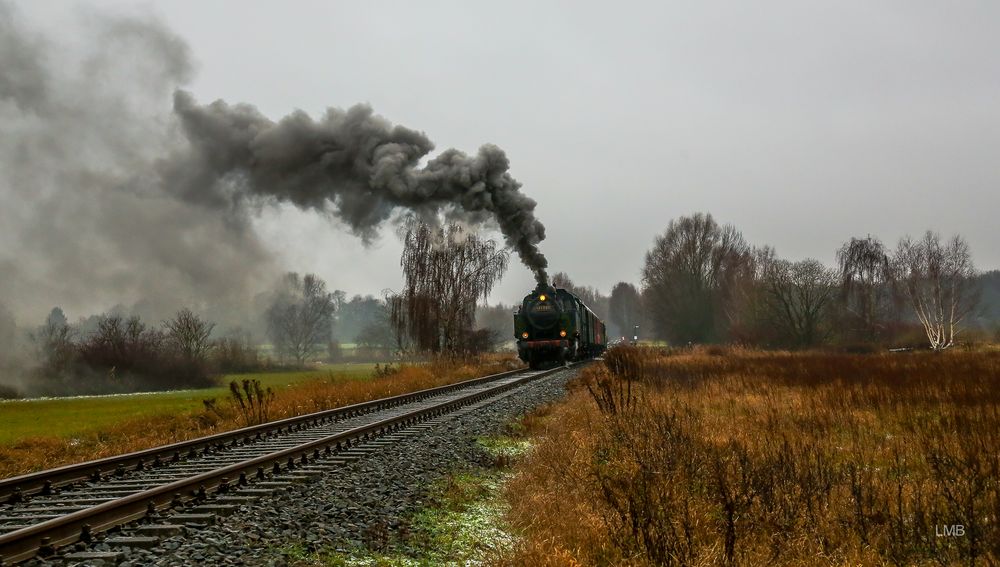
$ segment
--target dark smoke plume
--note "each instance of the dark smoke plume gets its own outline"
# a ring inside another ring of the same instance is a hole
[[[377,236],[379,227],[401,208],[422,217],[477,222],[493,219],[524,262],[544,280],[546,260],[536,249],[545,231],[534,215],[535,202],[521,193],[501,149],[486,145],[473,157],[451,149],[422,164],[434,146],[423,133],[390,124],[366,106],[329,110],[317,121],[300,111],[274,122],[248,105],[197,104],[188,93],[176,89],[192,79],[194,66],[186,43],[153,16],[85,12],[76,45],[68,37],[50,38],[33,29],[10,3],[0,0],[0,300],[8,305],[24,329],[37,325],[53,306],[59,305],[74,318],[118,305],[151,321],[166,319],[180,307],[190,307],[218,323],[220,328],[252,325],[249,304],[285,270],[254,230],[254,215],[267,203],[282,202],[335,215],[366,242]]]
[[[503,151],[494,145],[483,145],[474,157],[450,148],[421,167],[417,164],[435,147],[426,135],[375,116],[370,106],[358,105],[344,111],[330,107],[318,122],[299,110],[274,123],[248,104],[231,106],[221,101],[199,106],[187,92],[177,91],[174,96],[174,110],[191,145],[184,151],[161,163],[160,169],[165,188],[186,200],[215,208],[226,208],[250,198],[271,198],[303,208],[332,212],[365,240],[369,240],[397,207],[405,207],[427,218],[436,218],[440,212],[474,221],[493,217],[508,243],[542,283],[546,280],[546,260],[536,245],[545,238],[543,225],[534,217],[535,201],[520,193],[520,184],[508,173],[509,162]]]
[[[169,128],[171,93],[194,75],[187,44],[153,17],[85,12],[79,27],[58,38],[47,37],[32,27],[16,7],[0,0],[0,302],[5,302],[26,330],[38,325],[53,306],[60,305],[75,318],[121,304],[153,321],[165,318],[184,305],[206,312],[221,325],[243,324],[243,306],[282,270],[240,214],[221,215],[165,193],[159,184],[156,163],[187,143]]]

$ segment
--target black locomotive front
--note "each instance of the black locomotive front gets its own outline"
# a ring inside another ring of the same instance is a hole
[[[604,325],[579,298],[565,289],[541,285],[523,299],[520,309],[514,314],[514,329],[520,358],[534,368],[546,362],[563,363],[601,354],[605,347]]]

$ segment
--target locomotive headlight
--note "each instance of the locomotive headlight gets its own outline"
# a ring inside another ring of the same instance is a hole
[[[541,294],[539,297],[539,300],[543,302],[546,301],[547,297],[545,294]]]
[[[566,337],[567,336],[567,332],[564,330],[560,330],[559,334],[561,338],[562,337]]]
[[[527,332],[522,332],[521,336],[523,339],[527,339],[529,335],[529,333]]]

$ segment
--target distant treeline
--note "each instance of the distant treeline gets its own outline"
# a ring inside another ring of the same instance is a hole
[[[0,398],[24,395],[57,395],[105,393],[202,387],[214,384],[214,377],[220,374],[300,367],[315,361],[385,361],[396,357],[405,346],[391,325],[386,299],[357,295],[349,299],[342,290],[328,291],[326,283],[316,275],[285,274],[271,292],[257,299],[258,323],[250,329],[233,328],[220,331],[213,321],[186,308],[155,324],[119,306],[103,314],[87,316],[71,324],[60,307],[53,308],[43,323],[25,327],[16,326],[13,316],[0,303]],[[510,333],[511,319],[510,308],[501,305],[495,308],[483,307],[478,313],[488,349]]]
[[[213,384],[212,377],[219,373],[259,369],[264,362],[258,355],[257,350],[247,335],[210,338],[214,326],[185,308],[157,327],[148,325],[137,316],[108,315],[100,318],[92,332],[81,334],[67,322],[61,310],[55,307],[41,327],[30,335],[37,359],[25,371],[23,387],[28,393],[39,395],[83,394],[206,387]]]
[[[945,239],[930,230],[919,238],[902,237],[892,249],[873,236],[848,238],[836,253],[838,265],[831,268],[814,259],[791,261],[780,258],[771,246],[751,246],[734,226],[717,224],[710,214],[698,214],[672,220],[644,257],[641,288],[625,282],[617,283],[607,301],[606,314],[620,336],[665,340],[672,344],[729,343],[778,348],[808,348],[826,345],[862,350],[892,346],[943,349],[962,343],[1000,340],[1000,271],[976,272],[968,245],[960,235]],[[595,301],[599,315],[603,300]]]
[[[151,322],[119,306],[106,313],[82,318],[71,324],[60,307],[53,307],[43,324],[16,328],[12,315],[0,306],[0,383],[6,383],[0,396],[89,394],[204,387],[214,385],[214,377],[223,373],[244,372],[302,364],[295,356],[296,341],[287,338],[290,334],[307,341],[310,335],[323,343],[296,351],[310,355],[316,350],[326,350],[330,347],[332,321],[328,316],[310,321],[320,331],[303,335],[301,321],[296,316],[311,316],[302,307],[303,281],[314,283],[319,279],[288,274],[268,296],[259,315],[265,336],[238,328],[219,331],[215,323],[189,309],[183,309],[165,320]],[[260,344],[268,339],[276,346],[265,356],[261,354]],[[330,303],[344,294],[327,294],[321,298]],[[320,291],[325,292],[325,285],[320,281]]]

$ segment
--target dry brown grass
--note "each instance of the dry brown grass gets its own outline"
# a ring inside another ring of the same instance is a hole
[[[124,421],[98,431],[70,439],[59,437],[39,437],[27,438],[9,446],[0,446],[0,479],[66,464],[116,455],[230,430],[245,426],[244,418],[230,400],[220,400],[206,406],[205,411],[175,415],[159,415]],[[423,364],[395,366],[368,380],[343,377],[336,377],[306,382],[277,392],[268,410],[269,417],[274,420],[448,384],[466,379],[517,368],[520,363],[509,357],[490,355],[463,361],[440,359]]]
[[[759,352],[735,349],[698,349],[674,353],[627,348],[610,351],[605,365],[588,368],[565,403],[528,425],[538,439],[535,451],[520,465],[507,493],[512,507],[509,520],[525,537],[505,563],[520,565],[900,565],[997,564],[1000,558],[1000,352],[964,352],[863,355]],[[963,524],[965,536],[937,537],[944,525]]]

